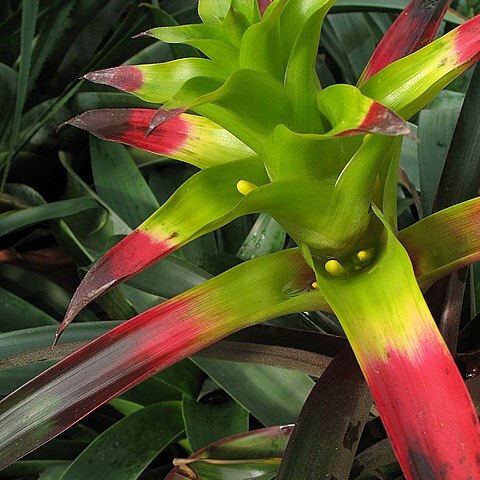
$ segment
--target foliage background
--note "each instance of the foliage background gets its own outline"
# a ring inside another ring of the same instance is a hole
[[[107,0],[101,3],[88,0],[26,0],[22,2],[4,0],[0,5],[0,160],[2,179],[0,211],[0,396],[5,396],[54,361],[44,352],[20,367],[2,363],[2,347],[30,341],[32,352],[41,335],[50,335],[61,320],[78,281],[90,264],[162,204],[197,169],[134,149],[89,138],[87,133],[68,127],[57,130],[64,121],[90,108],[143,106],[141,100],[78,79],[87,72],[116,65],[160,62],[197,54],[192,48],[130,37],[154,26],[197,22],[196,3],[191,0],[154,0],[148,3],[130,0]],[[95,412],[51,442],[0,473],[0,478],[49,480],[81,478],[103,478],[97,469],[93,477],[89,465],[100,465],[115,478],[161,479],[170,470],[173,457],[184,457],[218,439],[257,428],[295,422],[314,381],[310,375],[258,363],[261,358],[243,355],[223,341],[215,351],[185,361],[150,379]],[[216,232],[205,235],[104,297],[80,314],[65,336],[69,342],[83,342],[110,328],[113,321],[122,321],[247,259],[293,245],[276,223],[264,215],[239,219]],[[472,73],[467,71],[413,120],[419,143],[405,139],[398,196],[401,229],[431,212],[450,145]],[[406,1],[397,0],[338,0],[324,27],[316,68],[324,86],[337,82],[355,83],[376,45]],[[293,338],[287,328],[300,329],[298,344],[305,345],[312,331],[322,335],[324,358],[337,352],[343,332],[336,319],[319,311],[281,318],[235,336],[233,340],[265,346],[266,341],[283,345]],[[374,409],[362,435],[350,478],[402,478]],[[458,358],[466,376],[475,377],[479,345],[480,266],[474,266],[466,276],[466,293],[460,318],[459,352],[475,352]],[[461,0],[451,5],[467,18],[480,12],[479,0]],[[140,458],[147,450],[150,454],[129,473],[119,459]],[[248,478],[245,468],[238,466],[229,478]],[[347,402],[337,407],[339,417],[351,414]],[[73,461],[77,473],[63,474]],[[323,389],[322,396],[328,404],[329,390]],[[212,471],[201,478],[220,478]],[[434,308],[438,299],[433,292],[430,300]],[[440,31],[448,31],[453,24],[445,23]],[[468,177],[468,172],[456,171],[454,175]],[[476,384],[475,402],[480,400],[479,388]],[[267,453],[259,446],[258,457]],[[265,479],[275,476],[267,471]]]

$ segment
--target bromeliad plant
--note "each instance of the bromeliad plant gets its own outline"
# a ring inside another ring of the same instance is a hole
[[[322,90],[314,69],[322,21],[335,0],[276,0],[271,3],[252,0],[199,0],[199,12],[203,24],[158,28],[143,33],[169,43],[184,43],[201,50],[207,58],[187,58],[161,64],[118,67],[89,73],[87,79],[132,93],[146,101],[163,104],[161,109],[112,109],[89,111],[67,122],[101,138],[130,145],[196,165],[202,169],[177,190],[159,210],[94,264],[83,280],[58,331],[56,340],[78,312],[101,294],[194,239],[242,215],[266,211],[284,227],[299,247],[247,262],[120,325],[44,372],[0,403],[0,466],[5,466],[61,432],[99,406],[149,376],[237,330],[283,314],[312,310],[331,310],[338,316],[364,373],[404,473],[408,479],[480,479],[480,429],[477,416],[462,379],[421,295],[439,277],[480,258],[478,219],[480,204],[477,198],[438,213],[399,233],[396,224],[397,174],[402,135],[411,135],[406,120],[419,111],[441,90],[476,61],[480,51],[480,17],[476,17],[433,42],[449,1],[412,1],[384,37],[356,86],[334,85]]]

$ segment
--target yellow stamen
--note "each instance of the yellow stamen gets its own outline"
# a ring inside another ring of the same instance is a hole
[[[246,180],[241,180],[236,184],[237,189],[241,194],[246,195],[256,188],[258,186]]]
[[[345,275],[348,273],[344,267],[337,260],[331,259],[325,263],[325,270],[332,276],[336,277],[340,277]]]
[[[313,285],[311,285],[313,289],[317,289],[318,288],[318,284],[316,281],[311,284]]]
[[[356,255],[359,261],[360,260],[362,262],[366,262],[372,259],[374,251],[372,250],[374,249],[368,249],[366,250],[362,250],[358,252],[357,253]]]

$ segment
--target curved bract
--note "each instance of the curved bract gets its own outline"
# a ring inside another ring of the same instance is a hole
[[[193,45],[210,58],[179,60],[160,65],[124,66],[90,73],[85,78],[124,90],[163,107],[157,110],[123,109],[83,113],[69,122],[100,137],[149,150],[205,168],[183,184],[161,208],[91,267],[76,292],[56,337],[87,303],[176,249],[242,215],[258,212],[270,213],[296,242],[300,248],[248,262],[123,324],[50,369],[0,403],[0,457],[5,465],[51,438],[101,404],[151,374],[238,329],[280,314],[330,308],[339,318],[365,374],[403,470],[408,479],[442,478],[447,480],[472,479],[479,477],[480,428],[468,393],[420,292],[442,275],[479,258],[478,199],[437,214],[404,231],[396,233],[397,172],[402,135],[411,135],[405,119],[416,113],[443,88],[475,62],[480,53],[479,16],[431,43],[448,2],[412,1],[379,46],[360,81],[360,88],[338,84],[322,90],[314,67],[322,24],[333,0],[277,0],[270,2],[231,0],[199,0],[199,12],[204,24],[158,28],[146,33],[163,41]],[[432,238],[442,243],[438,249],[431,248]],[[188,115],[188,109],[202,116]]]

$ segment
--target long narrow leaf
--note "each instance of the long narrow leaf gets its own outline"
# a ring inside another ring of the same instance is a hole
[[[75,198],[76,199],[63,200],[4,214],[0,218],[0,237],[18,230],[49,220],[66,217],[86,210],[94,209],[100,207],[94,199],[85,197]]]
[[[1,182],[2,190],[4,185],[10,162],[12,158],[15,145],[19,132],[22,115],[28,91],[28,87],[30,72],[35,31],[39,5],[39,0],[23,0],[21,10],[22,14],[21,33],[21,56],[15,102],[15,107],[12,122],[12,127],[10,135],[9,151],[5,163],[0,164],[0,172],[4,167],[3,177]]]
[[[364,94],[387,106],[405,118],[409,118],[416,113],[432,100],[435,95],[478,60],[480,49],[480,38],[477,34],[480,19],[479,15],[417,51],[385,67],[363,84],[361,89]]]
[[[105,480],[134,480],[139,477],[148,464],[163,450],[183,433],[184,428],[180,405],[173,402],[163,402],[154,404],[141,409],[116,423],[100,435],[73,461],[62,475],[60,480],[76,480],[82,478],[101,478]]]
[[[226,80],[227,75],[210,60],[199,58],[188,58],[175,60],[163,63],[131,66],[123,66],[89,72],[85,77],[89,81],[110,86],[135,95],[148,102],[163,103],[170,99],[188,79],[196,76],[216,79],[220,81]]]
[[[315,479],[334,477],[339,479],[348,478],[358,443],[372,403],[368,387],[351,349],[347,346],[334,358],[316,384],[305,403],[299,418],[298,424],[289,441],[276,480]]]
[[[427,217],[399,233],[399,239],[407,250],[422,288],[426,289],[439,279],[451,272],[480,260],[480,197],[458,204]]]
[[[437,328],[414,278],[413,270],[406,252],[391,232],[387,231],[384,243],[377,246],[376,259],[368,273],[334,278],[323,272],[326,268],[318,262],[315,268],[319,287],[338,316],[365,375],[403,471],[408,479],[441,478],[458,479],[478,476],[478,452],[480,448],[480,428],[475,410],[463,380]]]
[[[253,155],[253,151],[227,131],[205,118],[195,115],[183,114],[164,123],[147,136],[148,129],[156,110],[144,109],[99,109],[85,112],[65,123],[88,131],[101,139],[118,142],[157,154],[184,161],[200,168],[204,168]]]
[[[60,362],[5,399],[0,404],[0,469],[58,434],[105,402],[151,375],[238,329],[279,315],[306,309],[318,309],[317,299],[322,298],[315,290],[300,296],[295,293],[309,291],[313,275],[297,251],[285,251],[255,260],[239,266],[117,327]],[[259,290],[256,286],[260,284],[266,287]]]
[[[372,76],[380,70],[391,63],[415,51],[429,43],[433,40],[443,17],[451,0],[441,0],[437,1],[425,0],[412,0],[406,8],[399,15],[391,27],[383,37],[360,78],[358,84],[361,85]]]
[[[83,307],[111,288],[192,240],[222,225],[235,218],[234,209],[244,198],[236,188],[237,181],[245,178],[258,185],[268,181],[264,168],[256,157],[210,168],[197,174],[184,184],[178,190],[158,211],[102,257],[89,271],[75,293],[60,329],[59,335]],[[118,256],[122,256],[122,262],[117,261]]]

